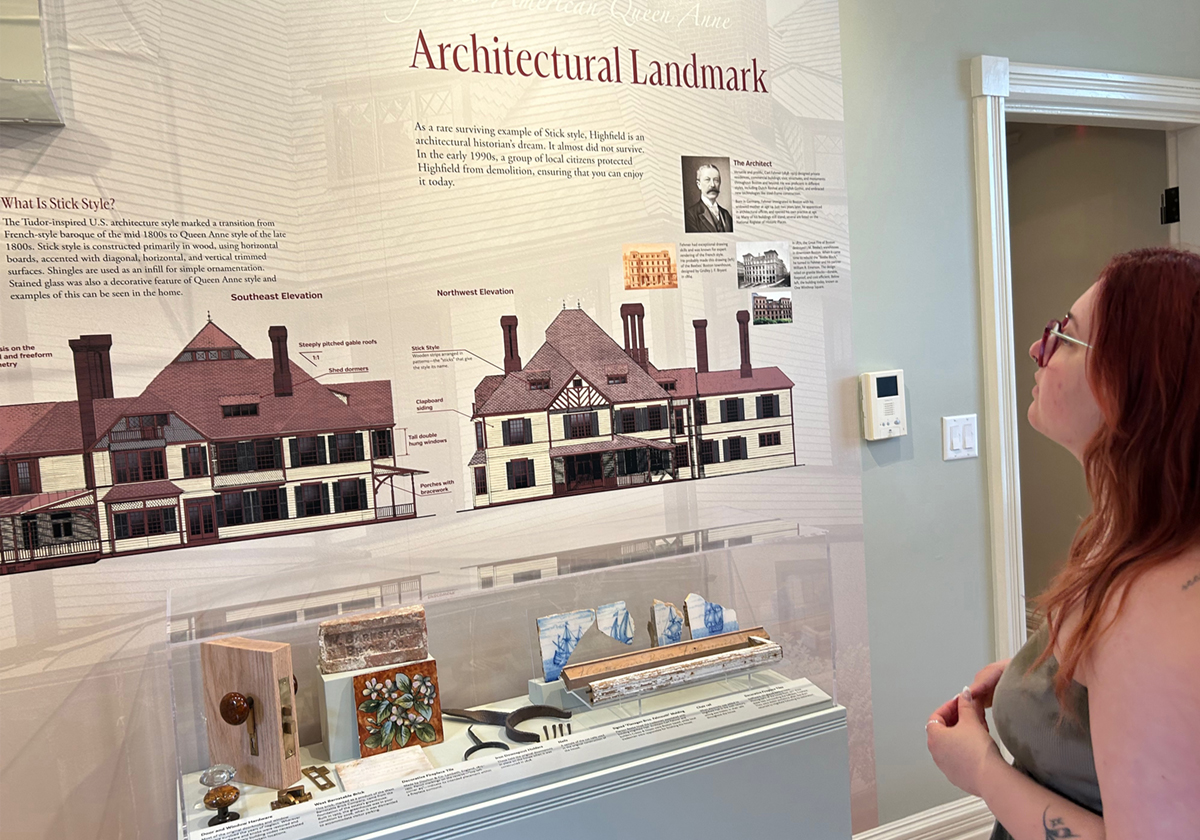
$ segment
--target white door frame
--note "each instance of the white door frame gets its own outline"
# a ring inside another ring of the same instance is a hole
[[[1022,121],[1144,128],[1167,130],[1170,177],[1176,183],[1173,131],[1200,125],[1200,80],[1014,63],[1003,57],[979,56],[972,60],[972,93],[984,395],[983,445],[987,480],[993,591],[994,644],[997,659],[1014,655],[1026,638],[1018,450],[1014,338],[1012,334],[1011,270],[1005,125],[1006,114],[1020,114]]]

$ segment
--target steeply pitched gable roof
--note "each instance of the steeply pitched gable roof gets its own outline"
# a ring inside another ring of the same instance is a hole
[[[696,384],[697,374],[694,368],[677,368],[656,371],[654,377],[657,382],[675,381],[676,385],[671,395],[676,398],[689,398],[697,395]]]
[[[170,364],[154,378],[143,393],[142,398],[153,396],[159,398],[206,438],[218,440],[310,432],[361,429],[371,425],[355,406],[345,403],[334,394],[333,390],[346,390],[345,385],[327,386],[316,381],[294,362],[290,362],[293,390],[292,396],[278,397],[274,394],[273,359],[203,361]],[[224,417],[220,398],[234,394],[247,398],[257,394],[258,414],[250,416]],[[375,416],[390,415],[391,405],[390,387],[384,395],[369,387],[364,402],[369,413]],[[351,385],[349,390],[362,397],[364,392]]]
[[[647,372],[637,365],[621,347],[582,310],[562,310],[546,331],[547,341],[585,377],[598,390],[612,403],[661,399],[666,397],[666,393]],[[627,366],[627,382],[618,384],[608,385],[606,371],[607,366]]]
[[[750,377],[742,377],[739,370],[714,371],[696,374],[698,395],[701,397],[762,391],[783,390],[793,387],[794,383],[777,366],[776,367],[754,368]]]
[[[97,436],[101,438],[124,416],[174,412],[206,438],[217,440],[290,434],[358,430],[394,424],[391,383],[384,380],[323,385],[292,362],[293,396],[277,398],[274,393],[273,358],[255,359],[214,323],[208,322],[138,396],[98,399],[93,404]],[[80,451],[83,447],[78,402],[66,401],[0,406],[0,454],[11,455]],[[181,353],[203,349],[238,349],[247,358],[178,362]],[[237,402],[256,402],[259,407],[257,416],[223,417],[222,405],[235,396]]]
[[[482,415],[545,411],[577,372],[610,403],[618,403],[666,399],[668,395],[652,376],[635,363],[621,347],[581,309],[565,309],[560,312],[546,330],[546,341],[529,361],[523,370],[505,375],[495,386],[490,385],[497,377],[487,377],[476,389],[477,414]],[[549,389],[529,390],[530,371],[549,372]],[[607,369],[619,367],[625,370],[626,383],[608,384]],[[485,392],[486,396],[481,402],[479,396]]]
[[[499,386],[506,376],[502,374],[492,374],[494,375],[485,376],[476,387],[475,392],[475,406],[482,406],[491,396]]]
[[[241,345],[210,320],[183,349],[183,351],[218,349],[231,349],[235,348],[244,350]]]
[[[391,388],[390,382],[385,380],[372,380],[374,381],[342,383],[326,386],[330,391],[346,395],[348,399],[348,406],[366,421],[368,426],[389,426],[394,424],[394,419]]]
[[[56,452],[77,451],[83,447],[77,401],[63,401],[10,405],[0,405],[0,455],[27,455]]]

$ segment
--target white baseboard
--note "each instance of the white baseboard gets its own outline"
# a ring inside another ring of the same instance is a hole
[[[976,797],[966,797],[852,836],[854,840],[987,840],[992,832],[994,819],[984,802]]]

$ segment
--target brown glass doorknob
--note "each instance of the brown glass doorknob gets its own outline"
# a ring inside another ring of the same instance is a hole
[[[235,726],[240,725],[248,719],[253,709],[253,699],[237,692],[228,692],[221,700],[219,706],[220,715],[225,722]]]
[[[204,798],[204,802],[207,807],[214,810],[222,808],[227,808],[235,803],[240,798],[240,793],[237,787],[228,784],[213,788],[207,792]]]
[[[204,797],[204,804],[210,809],[216,810],[217,814],[207,822],[210,827],[240,819],[240,813],[228,810],[240,798],[240,791],[235,785],[226,784],[210,789]]]

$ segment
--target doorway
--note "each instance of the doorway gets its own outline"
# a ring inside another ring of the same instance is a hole
[[[1200,250],[1200,79],[1010,62],[1007,57],[980,55],[971,60],[973,142],[975,167],[983,401],[979,440],[986,471],[992,587],[994,654],[997,659],[1014,655],[1025,641],[1028,618],[1025,606],[1018,431],[1018,371],[1028,370],[1026,361],[1018,369],[1013,333],[1006,124],[1018,122],[1064,123],[1166,131],[1170,182],[1179,187],[1180,222],[1170,225],[1171,243]]]
[[[36,551],[40,546],[40,541],[37,518],[37,515],[26,515],[22,517],[22,526],[23,548],[31,552]]]
[[[1080,464],[1067,452],[1035,431],[1027,420],[1035,366],[1028,354],[1029,345],[1040,337],[1049,319],[1062,317],[1113,255],[1136,248],[1171,245],[1170,227],[1160,222],[1160,201],[1169,181],[1167,133],[1163,130],[1016,122],[1006,122],[1012,298],[1012,338],[1015,363],[1023,561],[1028,621],[1031,631],[1037,620],[1032,611],[1032,600],[1044,592],[1065,560],[1076,529],[1091,507]]]
[[[187,542],[190,544],[212,542],[218,540],[215,515],[215,505],[212,499],[203,499],[199,500],[190,500],[185,503],[185,509],[187,525]]]

